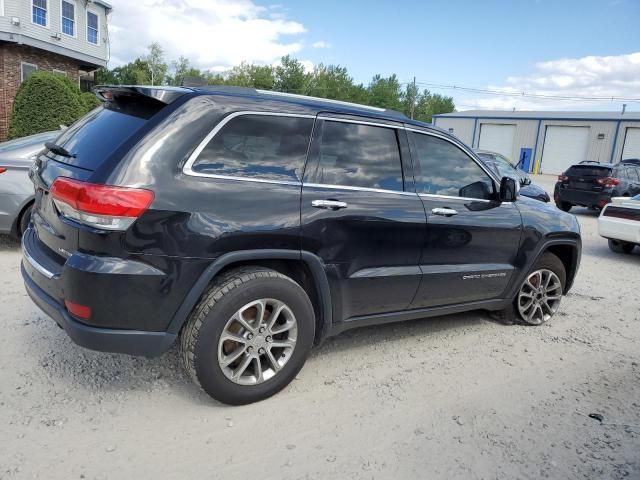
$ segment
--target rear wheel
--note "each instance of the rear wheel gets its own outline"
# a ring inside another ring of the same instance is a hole
[[[570,211],[573,205],[571,203],[562,201],[558,201],[557,203],[556,201],[556,206],[561,210],[565,212],[566,212]]]
[[[21,237],[24,232],[25,232],[29,225],[31,218],[32,206],[34,205],[29,205],[24,211],[20,219],[19,226],[19,233]]]
[[[548,321],[558,310],[566,281],[566,274],[564,265],[560,259],[549,252],[543,254],[533,267],[520,288],[515,301],[515,307],[523,321],[530,325],[539,325]]]
[[[251,403],[264,399],[276,393],[290,383],[305,363],[313,342],[315,320],[313,308],[305,291],[291,279],[273,270],[257,267],[249,267],[232,271],[220,278],[204,296],[192,314],[181,334],[181,356],[185,368],[195,383],[201,386],[210,396],[224,403],[236,405]]]
[[[613,252],[618,253],[630,254],[634,250],[635,244],[618,240],[609,239],[608,242],[609,247]]]

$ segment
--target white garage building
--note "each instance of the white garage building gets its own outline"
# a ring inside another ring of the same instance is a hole
[[[611,112],[556,112],[522,111],[518,112],[473,110],[433,116],[433,121],[435,125],[451,132],[471,147],[494,151],[502,154],[515,162],[520,161],[529,171],[548,174],[560,174],[571,164],[586,160],[615,163],[628,158],[640,158],[640,112],[627,112],[623,114]]]

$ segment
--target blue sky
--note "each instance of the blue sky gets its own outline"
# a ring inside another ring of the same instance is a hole
[[[419,82],[466,86],[509,92],[525,91],[547,95],[640,97],[640,0],[607,0],[419,1],[280,1],[278,5],[258,0],[141,0],[137,2],[115,0],[112,21],[113,64],[129,61],[144,52],[144,47],[152,41],[160,41],[170,58],[185,54],[201,68],[223,71],[240,62],[273,63],[283,54],[290,54],[308,64],[328,63],[345,65],[357,81],[367,83],[373,74],[397,74],[401,81],[409,81],[415,76]],[[433,92],[453,95],[460,108],[518,108],[618,110],[622,102],[565,101],[479,94],[430,87]],[[629,101],[628,109],[640,110],[640,102]]]

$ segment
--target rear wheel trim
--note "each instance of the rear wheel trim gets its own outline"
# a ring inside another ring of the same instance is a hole
[[[540,269],[530,273],[522,285],[518,294],[517,304],[520,315],[526,323],[533,325],[539,325],[549,320],[557,311],[559,307],[562,294],[562,285],[560,280],[556,273],[548,269]]]

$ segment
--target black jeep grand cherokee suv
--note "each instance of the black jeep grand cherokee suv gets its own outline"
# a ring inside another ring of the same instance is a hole
[[[184,366],[197,384],[213,397],[230,404],[249,403],[270,396],[288,384],[301,369],[312,346],[348,328],[481,309],[519,316],[530,325],[544,323],[555,313],[574,280],[581,255],[580,230],[574,217],[534,200],[517,197],[516,180],[496,178],[465,144],[447,133],[390,111],[332,101],[234,88],[197,88],[100,87],[96,92],[106,102],[67,130],[37,160],[30,174],[37,191],[31,227],[24,233],[22,272],[29,296],[80,345],[99,350],[151,356],[163,353],[179,341]]]

